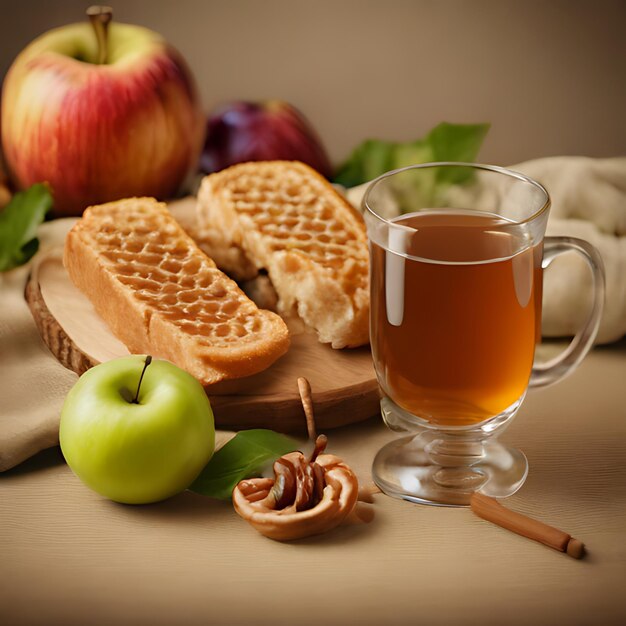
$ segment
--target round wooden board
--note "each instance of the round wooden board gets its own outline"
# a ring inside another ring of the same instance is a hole
[[[296,330],[292,334],[290,350],[268,369],[254,376],[221,383],[206,389],[213,407],[217,426],[232,430],[263,427],[285,432],[305,431],[305,420],[297,388],[297,378],[304,375],[311,384],[318,431],[359,421],[375,415],[379,409],[379,395],[369,347],[346,350],[335,350],[318,342],[314,334]],[[98,363],[129,354],[128,350],[112,333],[96,313],[87,297],[74,286],[62,265],[62,249],[55,249],[39,256],[33,266],[25,291],[25,296],[43,340],[57,359],[66,367],[80,374]]]

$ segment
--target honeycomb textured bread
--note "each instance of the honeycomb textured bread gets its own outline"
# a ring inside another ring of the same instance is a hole
[[[258,268],[247,258],[242,249],[232,244],[227,236],[216,228],[203,228],[199,226],[195,210],[192,215],[176,213],[175,218],[183,228],[192,238],[201,250],[215,262],[218,267],[237,282],[248,281],[258,278]]]
[[[149,353],[156,357],[167,359],[189,372],[206,386],[224,379],[243,377],[262,371],[288,350],[289,340],[288,330],[282,319],[274,313],[260,309],[204,254],[170,214],[164,205],[151,198],[132,198],[88,208],[66,237],[64,263],[74,284],[88,296],[97,312],[132,353]]]
[[[369,265],[366,232],[362,217],[323,177],[306,165],[295,161],[269,161],[239,164],[204,178],[198,194],[198,221],[202,228],[220,230],[231,244],[241,248],[256,267],[266,269],[279,298],[279,309],[284,316],[295,313],[310,327],[316,331],[321,342],[331,344],[333,348],[354,347],[368,343],[369,291]]]

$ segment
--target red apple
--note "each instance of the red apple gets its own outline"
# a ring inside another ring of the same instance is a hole
[[[12,64],[3,85],[1,126],[3,148],[8,169],[16,186],[25,188],[36,182],[48,181],[54,194],[56,214],[79,215],[87,206],[124,197],[145,195],[166,198],[175,194],[188,173],[196,166],[203,139],[203,118],[193,77],[182,57],[155,32],[133,25],[111,23],[107,35],[106,20],[92,18],[92,26],[87,22],[65,26],[45,33],[26,47]]]
[[[300,111],[288,103],[278,100],[271,100],[263,102],[235,102],[224,105],[213,112],[208,121],[206,139],[200,163],[201,170],[208,174],[241,162],[277,160],[296,160],[304,162],[328,178],[332,173],[332,167],[326,152],[315,130]]]

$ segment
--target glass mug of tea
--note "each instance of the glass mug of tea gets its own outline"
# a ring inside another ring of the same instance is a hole
[[[386,494],[416,502],[443,505],[467,505],[474,490],[497,498],[511,495],[522,486],[529,468],[524,453],[500,444],[496,439],[520,407],[528,388],[551,384],[571,373],[590,349],[599,326],[604,299],[604,272],[600,254],[588,242],[568,237],[544,237],[551,200],[543,186],[525,175],[494,166],[457,163],[429,163],[392,171],[372,181],[364,195],[363,208],[370,244],[371,278],[371,345],[375,369],[382,392],[381,413],[388,428],[411,433],[384,446],[373,462],[373,479]],[[535,345],[541,340],[542,272],[556,256],[568,251],[579,252],[589,264],[593,279],[593,301],[587,321],[563,353],[545,364],[534,365]]]

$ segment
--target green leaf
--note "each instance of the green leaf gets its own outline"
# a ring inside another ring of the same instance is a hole
[[[38,227],[43,221],[46,214],[52,206],[52,197],[46,184],[38,183],[26,190],[15,194],[9,203],[0,214],[0,271],[6,271],[26,263],[37,251],[39,243],[36,237]]]
[[[418,163],[423,163],[431,161],[434,159],[432,148],[425,140],[417,140],[413,142],[399,143],[394,146],[393,153],[393,160],[392,169],[398,169]]]
[[[424,138],[408,142],[391,142],[370,139],[359,145],[344,164],[337,171],[334,182],[350,187],[367,182],[388,171],[410,165],[436,161],[474,162],[485,136],[489,129],[489,124],[452,124],[444,122],[435,127]],[[453,168],[446,171],[440,169],[436,182],[443,184],[464,182],[472,174],[467,170]]]
[[[230,499],[234,488],[240,480],[260,475],[264,468],[283,455],[298,449],[299,445],[297,441],[286,436],[267,429],[254,429],[240,432],[215,453],[212,458],[189,488],[190,490],[205,496],[221,499]]]
[[[393,155],[394,143],[377,140],[367,140],[356,148],[348,160],[339,168],[334,179],[335,182],[346,187],[352,187],[374,178],[383,172],[393,169]]]
[[[434,161],[474,162],[477,156],[483,141],[490,127],[490,124],[452,124],[444,122],[435,127],[429,134],[426,140],[431,147]],[[466,168],[442,168],[437,171],[437,183],[443,183],[460,184],[471,178],[473,171]]]

